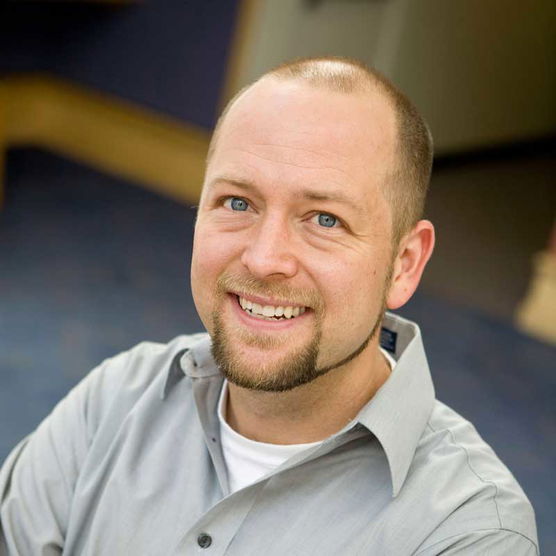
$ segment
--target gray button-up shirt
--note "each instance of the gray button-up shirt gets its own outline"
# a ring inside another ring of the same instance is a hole
[[[252,485],[230,495],[219,437],[217,403],[223,380],[210,355],[210,339],[206,334],[178,338],[167,345],[144,343],[103,363],[66,396],[34,433],[19,444],[5,462],[0,473],[0,554],[22,555],[231,555],[422,555],[445,554],[538,555],[533,509],[516,481],[469,422],[436,400],[417,325],[388,314],[385,320],[384,344],[395,352],[397,364],[391,376],[351,424],[319,445],[294,457]]]

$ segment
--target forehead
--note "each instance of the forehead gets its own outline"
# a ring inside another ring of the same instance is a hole
[[[296,81],[267,78],[255,84],[240,97],[230,109],[219,130],[219,134],[207,170],[207,180],[215,171],[259,173],[262,175],[250,176],[250,182],[285,177],[331,181],[345,186],[367,184],[369,191],[382,185],[394,162],[395,134],[395,116],[387,100],[377,92],[347,93],[333,91]]]

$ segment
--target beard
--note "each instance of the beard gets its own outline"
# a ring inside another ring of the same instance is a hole
[[[246,389],[271,392],[285,392],[311,382],[332,370],[344,366],[363,352],[379,329],[382,322],[386,305],[386,287],[384,288],[381,308],[365,340],[354,350],[343,358],[331,364],[321,367],[317,364],[321,348],[323,314],[322,301],[312,292],[295,290],[276,284],[266,284],[253,279],[238,279],[222,274],[217,283],[217,297],[220,301],[216,307],[222,306],[225,297],[230,290],[276,297],[290,300],[296,304],[310,307],[314,312],[315,323],[313,335],[306,344],[292,353],[284,341],[270,334],[265,335],[252,333],[244,330],[236,330],[239,342],[263,350],[273,351],[284,346],[284,356],[278,359],[273,355],[266,364],[255,367],[249,364],[249,357],[236,349],[236,342],[230,338],[220,311],[215,310],[212,315],[212,354],[223,376],[233,384]]]

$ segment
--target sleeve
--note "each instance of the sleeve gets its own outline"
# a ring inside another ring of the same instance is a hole
[[[537,545],[529,538],[517,532],[503,529],[484,529],[461,535],[450,537],[418,551],[415,556],[461,556],[487,555],[491,556],[538,556],[539,552]]]
[[[100,385],[103,368],[109,360],[93,371],[66,396],[40,425],[33,434],[23,440],[10,454],[0,470],[0,555],[50,556],[62,554],[72,498],[81,465],[86,457],[95,424],[91,412],[100,402],[95,399],[102,394]]]

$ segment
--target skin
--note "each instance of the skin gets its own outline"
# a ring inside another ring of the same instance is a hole
[[[396,161],[396,118],[387,100],[374,92],[351,94],[333,92],[298,82],[264,78],[249,89],[229,111],[208,164],[195,232],[191,276],[193,297],[202,322],[213,337],[218,323],[227,345],[227,355],[250,387],[230,383],[226,420],[237,432],[256,441],[285,444],[311,442],[333,435],[352,419],[389,376],[389,368],[378,348],[378,335],[368,339],[386,307],[394,309],[404,304],[415,291],[435,243],[432,223],[422,220],[392,249],[392,210],[382,193]],[[254,389],[253,384],[282,374],[290,361],[316,342],[316,369],[333,369],[304,384],[284,391],[271,392]],[[247,316],[238,306],[237,293],[262,304],[306,306],[305,314],[285,322],[271,322]],[[365,347],[345,365],[337,365]]]

